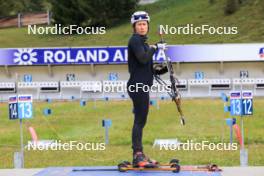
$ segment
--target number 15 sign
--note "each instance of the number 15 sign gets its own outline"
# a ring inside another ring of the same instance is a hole
[[[32,96],[33,95],[19,95],[17,96],[10,96],[9,99],[9,119],[14,120],[12,119],[17,119],[32,118],[33,116]]]

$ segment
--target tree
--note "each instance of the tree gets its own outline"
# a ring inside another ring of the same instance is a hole
[[[225,14],[228,15],[232,14],[236,12],[238,8],[238,1],[236,0],[228,0],[226,1]]]
[[[46,10],[45,4],[47,3],[47,0],[18,0],[20,1],[14,0],[0,0],[0,16],[5,16],[16,15],[17,13],[30,12],[37,12]]]
[[[44,4],[45,0],[21,0],[23,1],[19,1],[22,3],[22,7],[21,11],[24,12],[35,12],[44,11],[45,9]]]
[[[1,7],[0,12],[0,17],[3,16],[8,16],[9,15],[9,11],[10,11],[12,7],[11,2],[12,1],[0,0],[0,9]]]
[[[214,4],[215,2],[215,0],[209,0],[209,4]]]
[[[78,0],[53,0],[51,1],[52,5],[52,9],[53,17],[56,23],[59,23],[63,25],[73,24],[80,25],[81,23],[85,18],[85,17],[84,13],[80,11],[80,9],[78,5]]]
[[[56,23],[64,24],[65,25],[74,24],[84,26],[110,26],[114,25],[123,19],[127,19],[135,9],[136,6],[139,0],[95,0],[97,1],[89,0],[51,0],[53,8],[52,9],[54,18]]]

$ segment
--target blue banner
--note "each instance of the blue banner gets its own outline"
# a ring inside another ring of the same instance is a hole
[[[48,48],[6,48],[0,49],[0,65],[46,65],[50,64],[53,65],[76,64],[123,64],[127,63],[127,47],[121,46],[119,47],[88,47]],[[167,55],[172,62],[207,62],[230,61],[264,61],[264,44],[213,44],[211,45],[175,45],[169,46],[167,52],[166,50]],[[157,51],[152,60],[159,62],[165,59],[163,52]]]
[[[8,49],[1,49],[0,52],[1,59],[0,62],[1,65],[43,65],[52,64],[50,65],[57,64],[92,64],[92,63],[96,64],[119,63],[127,63],[127,51],[126,47],[117,47],[113,48],[107,47],[105,48],[30,48]]]

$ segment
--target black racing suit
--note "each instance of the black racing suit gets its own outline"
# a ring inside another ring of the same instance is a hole
[[[130,39],[128,45],[128,66],[130,77],[128,81],[127,86],[128,93],[133,102],[134,122],[132,133],[132,145],[133,153],[139,152],[143,152],[142,137],[143,129],[146,123],[149,107],[149,91],[145,92],[139,87],[148,86],[153,86],[153,78],[154,74],[162,74],[167,72],[166,68],[162,70],[155,70],[153,67],[153,62],[152,58],[156,50],[148,45],[146,42],[147,38],[146,36],[142,36],[138,34],[133,34]],[[138,83],[138,92],[135,87]]]

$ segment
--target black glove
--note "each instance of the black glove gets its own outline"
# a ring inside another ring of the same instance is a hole
[[[160,75],[164,74],[168,72],[168,69],[166,65],[162,64],[155,64],[153,67],[154,74],[156,75]]]

